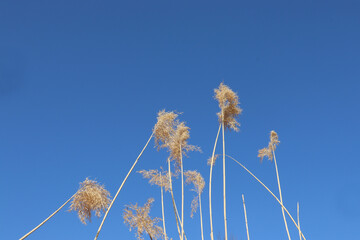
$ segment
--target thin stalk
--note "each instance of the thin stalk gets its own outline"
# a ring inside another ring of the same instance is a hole
[[[279,193],[281,203],[283,203],[282,194],[280,183],[279,175],[278,170],[275,154],[275,153],[276,152],[272,151],[273,152],[273,156],[275,165],[277,178]],[[283,217],[286,230],[288,237],[289,240],[291,240],[291,238],[289,232],[287,223],[286,218],[283,207],[282,209],[282,213]]]
[[[162,211],[163,227],[164,236],[165,240],[169,239],[167,237],[165,223],[164,208],[163,192],[162,179],[161,173],[160,171],[161,189],[161,197]]]
[[[299,226],[298,225],[295,221],[294,219],[287,209],[269,188],[260,180],[250,171],[243,165],[235,159],[232,157],[228,155],[225,155],[234,161],[250,174],[253,177],[264,187],[283,208],[287,214],[293,222],[295,226],[299,231],[300,232],[303,239],[306,240],[305,236],[304,235],[301,231]]]
[[[115,196],[109,206],[106,212],[100,225],[96,235],[94,239],[95,240],[97,239],[102,228],[106,218],[112,206],[121,190],[128,178],[131,173],[136,165],[139,159],[142,155],[144,151],[148,145],[154,134],[155,133],[152,133],[144,147],[133,164],[131,168],[127,174],[121,185],[118,190]]]
[[[178,212],[176,206],[173,192],[172,187],[171,171],[170,160],[168,157],[168,170],[169,174],[170,190],[174,211],[177,227],[178,232],[180,240],[181,240],[181,234],[179,226],[178,216]]]
[[[76,193],[70,197],[63,205],[54,212],[47,218],[37,226],[25,235],[18,240],[22,240],[26,238],[35,231],[39,228],[46,222],[62,209],[76,194]]]
[[[219,124],[219,127],[215,141],[214,147],[213,149],[211,161],[212,161],[210,165],[210,170],[209,187],[209,208],[210,224],[211,230],[210,237],[211,235],[211,240],[214,240],[213,233],[213,229],[212,212],[212,177],[212,173],[214,162],[215,151],[217,144],[218,139],[221,128],[221,126],[223,125]]]
[[[244,195],[242,194],[243,205],[244,211],[245,220],[247,233],[247,239],[250,240],[248,226],[247,215],[246,208],[245,204]]]
[[[299,202],[297,202],[297,220],[299,228],[300,228],[300,224],[299,213]],[[300,229],[299,231],[299,234],[300,240],[302,240],[301,233]]]
[[[203,231],[203,226],[202,211],[201,198],[201,194],[199,194],[199,206],[200,216],[201,230],[201,234],[202,240],[204,240]]]
[[[149,232],[148,234],[151,240],[153,240],[153,239],[150,234]]]
[[[180,145],[180,153],[181,169],[181,174],[182,190],[182,214],[181,219],[182,221],[181,225],[182,229],[181,239],[183,240],[184,238],[184,184],[183,169],[183,165],[182,152],[181,143]]]
[[[224,123],[223,118],[224,120],[224,114],[222,109],[222,131],[223,149],[223,200],[224,218],[225,236],[225,240],[228,240],[227,229],[227,224],[226,207],[226,182],[225,165],[225,145],[224,128]]]

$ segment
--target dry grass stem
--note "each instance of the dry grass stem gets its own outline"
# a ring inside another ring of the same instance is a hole
[[[57,213],[66,205],[67,205],[67,203],[71,201],[71,200],[75,195],[76,193],[72,196],[61,206],[53,213],[47,218],[37,226],[29,232],[19,239],[20,240],[22,240],[26,238],[31,234],[34,232],[50,219]]]
[[[245,201],[243,193],[242,195],[243,204],[244,212],[245,220],[247,235],[247,239],[250,240],[249,233],[248,224],[247,215]]]
[[[86,225],[87,221],[91,222],[92,212],[95,212],[96,217],[101,217],[101,213],[106,211],[111,201],[110,197],[110,193],[101,185],[95,181],[87,179],[80,183],[80,187],[79,189],[73,198],[72,203],[71,201],[70,211],[76,211],[82,223]]]
[[[242,109],[238,106],[239,104],[239,100],[237,94],[231,90],[228,86],[222,83],[219,86],[219,88],[214,90],[215,94],[215,98],[218,102],[221,110],[219,113],[217,113],[219,120],[220,123],[224,123],[225,128],[233,129],[235,131],[239,131],[238,126],[240,126],[241,125],[237,122],[236,118],[240,113],[241,115]]]
[[[124,211],[123,217],[124,219],[124,223],[130,227],[130,232],[132,229],[136,229],[136,236],[138,240],[143,240],[144,234],[148,234],[152,240],[161,239],[163,236],[163,231],[161,227],[156,225],[162,219],[158,218],[152,218],[149,216],[151,205],[155,200],[151,197],[143,207],[138,206],[137,203],[134,205],[127,205]]]
[[[94,239],[95,240],[97,239],[104,223],[111,208],[116,199],[125,183],[136,165],[138,161],[147,147],[154,134],[155,133],[152,133],[147,142],[140,153],[127,174],[124,179],[113,199],[110,204],[106,212],[100,225],[96,235]]]

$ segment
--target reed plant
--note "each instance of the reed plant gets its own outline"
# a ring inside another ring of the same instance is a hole
[[[151,184],[160,187],[161,207],[162,218],[151,218],[150,213],[151,207],[155,200],[150,197],[142,207],[137,204],[126,205],[123,214],[124,223],[129,226],[130,231],[135,230],[135,237],[139,240],[147,238],[154,240],[162,239],[170,240],[171,231],[167,232],[166,227],[169,223],[166,219],[165,212],[167,208],[164,203],[164,194],[170,193],[177,231],[180,240],[187,240],[184,223],[185,217],[184,212],[186,203],[184,183],[193,185],[192,191],[196,193],[192,199],[190,215],[192,219],[198,208],[200,217],[200,231],[202,240],[206,239],[204,235],[202,201],[202,196],[205,186],[205,181],[199,170],[185,170],[184,160],[190,151],[201,151],[199,147],[189,144],[190,134],[190,129],[184,122],[179,120],[180,112],[160,110],[157,114],[157,121],[148,140],[124,178],[113,199],[111,199],[110,194],[103,186],[92,180],[86,179],[81,183],[77,192],[66,201],[62,206],[36,227],[20,239],[24,239],[40,227],[71,201],[70,211],[75,211],[83,224],[90,222],[93,215],[99,217],[105,213],[94,238],[97,240],[110,210],[118,196],[150,142],[154,138],[156,150],[165,149],[169,154],[164,163],[166,171],[157,165],[154,169],[137,171]],[[265,157],[274,162],[278,186],[279,196],[277,196],[257,177],[251,171],[225,151],[225,130],[232,130],[238,133],[240,125],[237,118],[242,112],[237,94],[229,87],[221,82],[219,87],[214,90],[214,97],[217,101],[220,110],[217,114],[219,124],[211,155],[207,162],[210,167],[209,180],[209,199],[210,240],[214,240],[214,234],[212,200],[213,169],[218,158],[222,156],[222,193],[224,228],[225,240],[228,240],[226,192],[226,159],[231,160],[240,166],[258,182],[276,201],[280,205],[288,239],[291,240],[286,217],[291,219],[298,231],[300,240],[306,240],[304,234],[300,228],[299,205],[297,203],[297,222],[284,205],[281,188],[278,168],[275,151],[280,142],[276,131],[271,131],[268,146],[258,151],[261,163]],[[242,194],[242,200],[244,212],[247,240],[250,240],[248,221],[244,194]],[[181,194],[175,196],[173,184],[180,175],[181,181]],[[222,134],[222,154],[216,154],[218,140],[220,135],[220,130]],[[181,212],[178,211],[176,200],[181,200]],[[162,223],[162,227],[157,224]]]

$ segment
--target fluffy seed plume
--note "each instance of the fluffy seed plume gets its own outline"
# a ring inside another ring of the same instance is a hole
[[[278,136],[276,132],[272,130],[270,133],[270,141],[267,148],[260,149],[258,152],[258,156],[260,159],[261,162],[265,156],[266,157],[271,161],[272,161],[273,157],[273,151],[275,151],[277,146],[280,142],[278,139]]]
[[[170,182],[169,175],[168,171],[163,171],[161,172],[157,170],[151,170],[145,171],[147,170],[140,170],[142,171],[138,171],[138,173],[142,174],[144,178],[149,179],[150,179],[149,182],[151,185],[156,185],[160,187],[163,187],[165,191],[169,191],[171,186],[170,187]],[[171,173],[171,177],[176,176],[174,173]]]
[[[190,137],[189,131],[189,127],[185,126],[184,122],[180,122],[176,127],[175,134],[174,134],[172,139],[169,143],[170,159],[175,160],[176,166],[180,166],[181,156],[187,156],[186,153],[190,151],[200,151],[200,148],[196,146],[190,145],[188,144],[188,140]]]
[[[217,154],[213,156],[215,157],[212,159],[212,157],[209,158],[207,162],[207,163],[209,166],[213,165],[213,167],[216,161],[219,156],[219,154]]]
[[[111,201],[110,197],[110,193],[101,185],[95,181],[87,179],[80,183],[80,187],[73,198],[69,211],[76,211],[82,223],[86,225],[87,221],[91,222],[92,211],[94,211],[96,216],[99,217],[101,216],[101,212],[105,212],[107,209]]]
[[[242,109],[238,106],[239,102],[237,94],[231,90],[228,86],[222,83],[219,86],[219,88],[214,90],[215,94],[215,98],[218,102],[221,110],[218,114],[219,122],[224,122],[224,123],[225,128],[234,129],[232,130],[239,131],[238,126],[240,126],[241,125],[237,122],[236,118],[240,113],[241,115]]]
[[[149,216],[151,205],[154,201],[154,198],[149,198],[143,207],[138,206],[138,204],[132,205],[127,205],[124,211],[123,217],[124,219],[124,223],[130,227],[130,232],[134,227],[138,231],[135,234],[138,240],[143,240],[144,234],[149,234],[150,238],[154,240],[163,238],[163,232],[161,227],[156,225],[162,219],[158,218],[152,218]]]
[[[194,188],[192,190],[196,192],[198,195],[193,198],[191,205],[191,217],[193,217],[193,215],[196,211],[198,207],[199,203],[198,202],[198,198],[201,194],[205,186],[205,182],[203,178],[199,172],[195,171],[189,171],[191,170],[187,171],[184,174],[186,178],[186,183],[188,184],[192,183],[194,186]]]
[[[157,122],[154,127],[155,144],[158,148],[167,148],[170,153],[170,159],[175,161],[177,167],[180,167],[181,155],[186,156],[186,153],[190,151],[200,151],[200,148],[192,145],[187,144],[190,137],[189,130],[190,128],[186,126],[184,122],[180,122],[177,118],[178,114],[171,112],[166,112],[163,110],[158,113]]]
[[[173,112],[167,112],[163,110],[158,113],[157,122],[154,127],[153,132],[154,132],[155,144],[158,148],[159,149],[168,147],[168,144],[172,137],[175,133],[175,129],[176,127],[179,123],[178,119],[177,121],[178,114],[177,114]]]

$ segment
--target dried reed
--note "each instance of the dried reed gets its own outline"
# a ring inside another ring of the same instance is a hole
[[[101,216],[101,212],[105,212],[109,205],[111,200],[110,198],[110,194],[103,186],[99,184],[95,181],[87,179],[80,183],[80,187],[75,195],[72,200],[69,211],[76,211],[82,223],[86,225],[88,220],[91,223],[92,211],[94,211],[96,216],[99,217]]]
[[[235,118],[240,114],[241,114],[242,110],[238,105],[239,105],[238,97],[236,93],[232,91],[229,87],[221,83],[218,89],[214,89],[215,95],[215,99],[218,101],[221,111],[217,114],[219,118],[219,121],[222,125],[223,154],[223,198],[224,218],[225,236],[225,240],[228,240],[227,227],[226,204],[226,181],[225,160],[225,139],[224,132],[226,128],[232,129],[238,131],[238,127],[240,125]]]
[[[143,235],[148,234],[151,240],[161,239],[163,237],[162,233],[163,231],[161,227],[156,225],[162,219],[158,218],[152,218],[149,216],[151,205],[154,201],[154,198],[149,198],[143,207],[138,206],[137,203],[134,205],[127,205],[124,211],[123,217],[124,219],[124,223],[130,227],[130,232],[134,228],[136,228],[136,236],[138,240],[144,240]]]
[[[271,161],[274,160],[276,172],[278,186],[279,192],[280,200],[283,204],[282,194],[279,177],[278,168],[275,155],[275,150],[277,146],[280,142],[278,139],[278,136],[276,132],[272,130],[270,133],[270,140],[267,148],[260,149],[258,155],[258,157],[260,157],[261,162],[263,158],[266,157]],[[288,228],[286,217],[284,211],[283,207],[282,209],[282,213],[286,230],[287,234],[289,240],[291,240],[290,234]]]
[[[201,200],[201,195],[205,186],[205,182],[203,178],[199,172],[195,171],[189,171],[191,170],[184,172],[184,174],[186,178],[186,183],[189,184],[191,183],[195,186],[192,190],[196,192],[197,194],[198,195],[193,198],[191,205],[191,217],[193,217],[193,215],[196,211],[198,206],[200,207],[200,214],[201,232],[202,240],[204,240],[203,231],[202,211]]]

